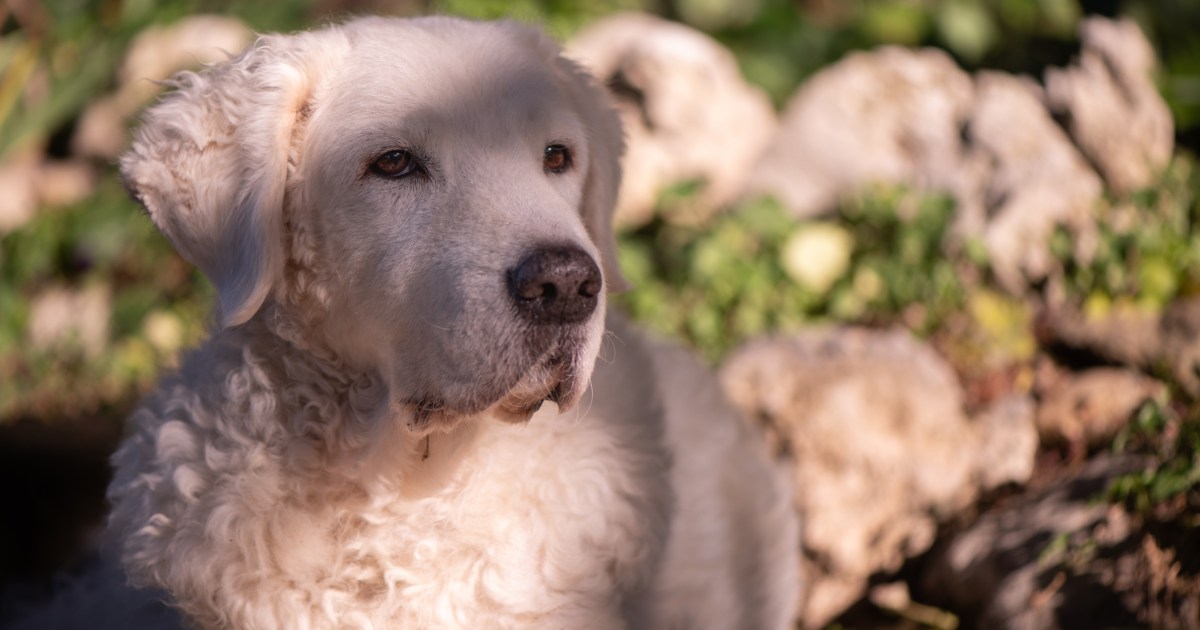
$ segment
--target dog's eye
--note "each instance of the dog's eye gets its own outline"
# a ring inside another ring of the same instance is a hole
[[[377,158],[370,166],[370,171],[377,175],[394,178],[403,177],[421,169],[419,162],[409,151],[401,150],[393,150],[385,153]]]
[[[572,163],[570,151],[566,146],[559,144],[553,144],[546,147],[544,153],[544,167],[548,172],[555,173],[562,173],[569,169]]]

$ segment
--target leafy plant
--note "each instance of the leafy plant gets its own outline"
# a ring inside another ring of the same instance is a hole
[[[1141,471],[1121,476],[1112,482],[1107,491],[1108,500],[1122,503],[1144,514],[1162,511],[1177,513],[1193,511],[1200,506],[1200,417],[1182,417],[1180,412],[1160,402],[1152,401],[1144,404],[1138,411],[1133,422],[1120,433],[1113,444],[1113,451],[1147,456],[1151,462]]]
[[[568,38],[586,24],[606,15],[619,11],[648,10],[653,9],[653,3],[646,0],[602,0],[584,3],[561,0],[436,0],[431,4],[434,12],[451,14],[480,19],[510,18],[539,24],[555,37]]]
[[[292,0],[264,3],[208,2],[204,0],[166,0],[161,2],[88,0],[47,0],[25,3],[22,11],[9,11],[6,5],[0,5],[0,158],[11,152],[26,151],[49,142],[56,133],[64,130],[89,102],[108,89],[128,45],[137,34],[150,25],[174,21],[186,15],[204,12],[219,12],[240,17],[257,30],[296,30],[309,22],[311,0]]]
[[[188,263],[179,258],[125,194],[111,173],[96,197],[79,206],[43,214],[23,227],[0,238],[0,420],[31,415],[44,418],[95,412],[128,400],[149,385],[162,364],[171,362],[181,348],[195,342],[202,333],[211,293],[206,281]],[[96,347],[84,347],[71,334],[68,324],[57,338],[37,344],[30,337],[32,310],[39,299],[53,292],[70,294],[87,291],[105,296],[102,317],[108,319],[107,332]]]
[[[1113,199],[1099,209],[1097,243],[1089,258],[1081,260],[1076,254],[1072,236],[1062,229],[1052,237],[1051,251],[1063,261],[1067,292],[1082,304],[1089,315],[1100,316],[1115,308],[1136,308],[1157,312],[1175,297],[1200,294],[1200,170],[1192,158],[1179,153],[1155,186],[1135,193],[1124,199]]]
[[[942,254],[954,203],[943,197],[918,195],[897,189],[878,189],[845,204],[833,220],[795,220],[772,199],[761,199],[741,206],[702,226],[673,225],[662,218],[621,238],[620,260],[635,289],[616,300],[635,316],[658,329],[684,338],[714,360],[745,338],[769,331],[786,330],[812,321],[904,322],[920,333],[930,333],[964,305],[965,293],[960,267],[965,263]],[[663,203],[687,203],[677,190],[663,196]],[[672,216],[667,208],[659,216]]]

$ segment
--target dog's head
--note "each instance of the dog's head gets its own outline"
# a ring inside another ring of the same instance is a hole
[[[605,291],[621,284],[609,220],[619,181],[620,127],[604,93],[537,30],[511,23],[479,23],[448,18],[374,19],[292,36],[267,36],[232,61],[176,77],[174,91],[148,111],[121,168],[129,189],[179,251],[205,273],[215,286],[221,324],[233,327],[247,322],[268,303],[322,311],[307,320],[348,362],[378,370],[389,385],[392,402],[412,410],[411,423],[432,427],[489,410],[510,418],[527,418],[545,398],[570,408],[586,389],[603,330]]]

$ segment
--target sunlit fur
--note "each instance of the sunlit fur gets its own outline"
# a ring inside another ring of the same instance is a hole
[[[594,315],[579,325],[537,326],[521,319],[508,297],[503,274],[529,251],[544,244],[576,246],[598,261],[610,289],[620,283],[609,219],[619,181],[620,129],[604,95],[553,43],[529,27],[441,18],[394,20],[372,18],[293,36],[267,36],[229,62],[174,79],[175,90],[147,112],[121,165],[127,185],[165,236],[212,280],[218,297],[217,330],[143,402],[114,460],[109,533],[133,584],[164,589],[192,623],[204,628],[786,628],[796,592],[796,533],[787,489],[751,434],[719,400],[712,377],[682,352],[647,342],[618,318],[606,317],[603,295]],[[399,148],[421,157],[426,171],[399,180],[380,177],[367,167],[382,154]],[[542,153],[552,143],[571,148],[571,166],[560,174],[543,169]],[[533,403],[553,390],[560,396],[529,418]]]

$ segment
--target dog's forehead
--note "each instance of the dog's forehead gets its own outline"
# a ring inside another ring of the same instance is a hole
[[[410,128],[431,125],[461,130],[465,134],[494,133],[518,126],[573,127],[576,111],[555,64],[555,50],[548,49],[522,29],[509,25],[462,22],[434,23],[439,29],[416,23],[383,23],[354,36],[349,57],[335,77],[328,107],[335,112],[333,118],[357,126],[364,117],[401,123]]]

